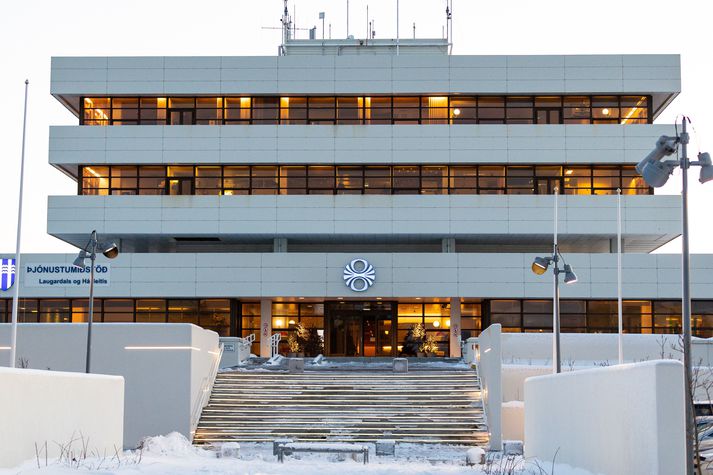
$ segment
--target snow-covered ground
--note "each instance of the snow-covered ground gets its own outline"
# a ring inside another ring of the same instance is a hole
[[[284,464],[278,463],[272,452],[272,444],[241,444],[239,458],[217,458],[216,452],[193,447],[182,435],[174,433],[167,436],[148,439],[142,451],[127,451],[118,456],[114,454],[100,458],[92,457],[74,462],[67,460],[41,460],[31,460],[14,469],[0,469],[0,475],[19,474],[54,474],[63,475],[80,473],[130,475],[280,475],[287,473],[294,475],[362,475],[454,475],[458,474],[479,475],[541,475],[554,473],[558,475],[592,475],[585,471],[558,464],[553,467],[551,462],[539,462],[534,460],[512,459],[495,460],[490,468],[483,466],[470,467],[465,465],[466,446],[398,444],[395,457],[375,457],[371,443],[370,463],[366,465],[347,456],[323,454],[297,454],[287,457]],[[503,470],[513,465],[518,465],[515,471]]]

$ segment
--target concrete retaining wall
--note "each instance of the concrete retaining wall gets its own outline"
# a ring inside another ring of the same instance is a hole
[[[554,460],[597,473],[637,475],[667,475],[683,472],[685,458],[684,398],[683,365],[679,362],[666,360],[623,365],[529,378],[525,383],[525,455],[547,461]]]
[[[191,438],[191,418],[196,409],[205,377],[209,375],[212,364],[219,355],[218,334],[190,324],[139,324],[101,323],[93,326],[92,360],[91,373],[123,376],[125,383],[124,414],[124,447],[133,448],[145,437],[177,431]],[[17,358],[25,361],[29,368],[58,371],[85,372],[87,325],[78,323],[65,324],[55,323],[46,324],[32,323],[18,325],[18,343]],[[10,339],[10,324],[0,324],[0,347],[8,347]],[[0,361],[7,366],[7,350],[0,350]]]
[[[0,368],[0,418],[2,425],[0,432],[0,467],[12,467],[36,457],[36,446],[40,451],[42,460],[60,456],[60,445],[67,445],[74,439],[72,450],[81,451],[82,440],[87,442],[87,449],[91,452],[113,456],[116,450],[121,450],[123,442],[124,404],[124,381],[123,377],[25,369]]]

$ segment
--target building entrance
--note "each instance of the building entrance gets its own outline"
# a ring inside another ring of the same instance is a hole
[[[325,309],[326,337],[325,346],[331,356],[367,357],[380,356],[394,356],[396,351],[395,336],[395,318],[396,304],[389,302],[341,302],[325,302]]]

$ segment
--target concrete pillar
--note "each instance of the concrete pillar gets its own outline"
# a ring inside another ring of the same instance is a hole
[[[442,241],[442,252],[445,253],[452,253],[456,252],[456,242],[455,238],[443,238]]]
[[[288,252],[288,242],[287,238],[274,238],[273,241],[273,252],[277,253],[280,252]]]
[[[454,296],[450,301],[450,346],[449,357],[461,357],[461,307],[460,298]]]
[[[261,317],[260,322],[260,357],[267,358],[271,357],[271,350],[270,339],[272,335],[272,299],[262,299],[260,303],[260,311]]]

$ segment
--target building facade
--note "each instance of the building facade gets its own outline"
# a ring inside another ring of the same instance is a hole
[[[50,127],[49,162],[77,182],[77,195],[49,197],[48,234],[82,247],[92,229],[120,246],[118,259],[98,261],[96,322],[192,322],[227,336],[256,335],[254,353],[269,356],[271,336],[280,331],[283,351],[298,323],[319,330],[326,355],[387,356],[400,354],[409,330],[420,323],[438,355],[460,356],[460,341],[494,322],[508,331],[552,331],[552,281],[529,271],[534,256],[551,253],[555,191],[559,191],[559,245],[580,281],[562,289],[563,332],[616,332],[616,189],[622,189],[624,326],[628,332],[667,333],[680,331],[680,256],[648,254],[680,234],[680,197],[654,194],[633,168],[662,134],[673,135],[673,126],[652,123],[681,90],[678,55],[528,56],[450,56],[444,40],[401,40],[398,56],[388,42],[363,45],[356,40],[290,41],[276,57],[59,57],[52,60],[51,94],[78,118],[75,126]],[[70,268],[75,255],[26,255],[21,270],[20,321],[86,321],[87,276]],[[713,257],[696,255],[692,260],[694,331],[700,336],[713,336]],[[0,319],[10,321],[9,291],[0,296]]]

